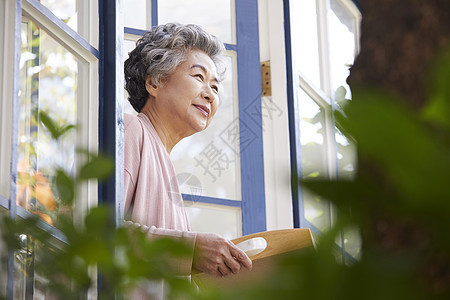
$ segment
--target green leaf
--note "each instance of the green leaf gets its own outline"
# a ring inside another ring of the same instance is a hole
[[[450,198],[450,191],[446,188],[447,180],[450,176],[450,159],[447,146],[442,144],[442,139],[421,122],[418,114],[407,107],[400,105],[401,101],[386,93],[363,87],[353,87],[354,100],[346,109],[348,119],[344,119],[341,115],[335,115],[339,122],[357,140],[360,152],[374,163],[378,163],[387,179],[397,188],[406,203],[417,208],[427,210],[450,208],[450,202],[445,200]]]
[[[63,203],[67,205],[72,205],[74,199],[75,193],[75,184],[73,180],[66,173],[63,169],[57,169],[56,172],[55,176],[56,186],[58,193],[59,196]]]
[[[447,50],[440,54],[432,66],[428,82],[428,88],[429,100],[422,112],[423,118],[428,121],[442,126],[449,130],[450,128],[450,49],[445,49]]]
[[[79,174],[79,178],[83,180],[92,179],[104,179],[108,177],[113,171],[114,165],[111,159],[107,157],[103,156],[96,156],[91,154],[90,160],[82,167]]]
[[[91,209],[85,219],[86,230],[91,231],[95,231],[102,232],[104,229],[109,227],[108,223],[109,221],[109,217],[110,211],[108,207],[104,206],[100,206]]]
[[[64,125],[60,126],[50,117],[48,113],[40,109],[39,114],[39,119],[42,124],[49,130],[53,139],[58,140],[59,138],[70,130],[76,128],[76,126],[72,124],[68,125]]]
[[[62,127],[59,132],[60,136],[64,135],[67,132],[72,129],[75,129],[76,127],[77,126],[70,124],[72,125],[67,125]]]
[[[58,126],[46,112],[41,110],[40,112],[39,110],[39,119],[42,124],[50,131],[52,138],[56,140],[58,139],[60,135]]]

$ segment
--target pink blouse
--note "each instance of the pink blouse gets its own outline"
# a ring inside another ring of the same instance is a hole
[[[175,170],[168,153],[151,122],[145,114],[141,113],[136,116],[124,114],[124,182],[125,208],[126,225],[139,226],[148,233],[149,237],[164,236],[179,238],[188,243],[194,249],[196,233],[190,232],[189,222],[184,207],[176,176]],[[182,260],[177,266],[178,274],[183,275],[190,274],[192,265],[192,256],[191,260]]]

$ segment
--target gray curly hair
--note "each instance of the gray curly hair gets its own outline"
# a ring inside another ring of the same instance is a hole
[[[222,53],[225,49],[224,44],[216,37],[206,32],[200,27],[194,24],[184,25],[174,23],[170,23],[165,25],[159,25],[152,30],[145,33],[136,43],[136,48],[129,53],[129,58],[125,61],[124,68],[126,82],[125,87],[129,95],[128,99],[130,103],[137,112],[140,112],[147,100],[149,95],[146,89],[145,84],[147,77],[150,76],[150,80],[152,85],[158,86],[162,80],[168,77],[173,73],[177,66],[185,61],[187,53],[192,49],[197,49],[205,52],[212,60],[216,66],[220,82],[225,72],[225,65],[221,59]]]

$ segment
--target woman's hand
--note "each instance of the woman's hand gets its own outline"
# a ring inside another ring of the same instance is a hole
[[[230,241],[225,239],[219,235],[214,233],[197,233],[197,236],[194,251],[193,267],[198,270],[208,274],[213,275],[218,277],[227,276],[231,274],[236,274],[241,270],[241,265],[250,270],[252,267],[252,262],[245,253],[237,247]]]

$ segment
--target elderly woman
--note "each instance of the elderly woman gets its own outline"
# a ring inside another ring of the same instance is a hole
[[[216,38],[195,25],[166,24],[158,26],[145,34],[138,41],[135,49],[130,52],[125,64],[126,89],[129,95],[129,101],[138,114],[137,116],[125,115],[124,121],[125,153],[125,213],[128,220],[146,230],[150,236],[166,236],[180,238],[192,246],[193,250],[192,260],[183,262],[178,267],[179,274],[189,274],[194,269],[217,276],[224,276],[239,272],[241,265],[251,270],[252,263],[246,254],[229,241],[216,234],[190,232],[189,224],[176,180],[176,174],[169,155],[174,146],[182,139],[207,128],[214,116],[218,108],[221,73],[217,70],[221,65],[219,61],[225,46]]]

